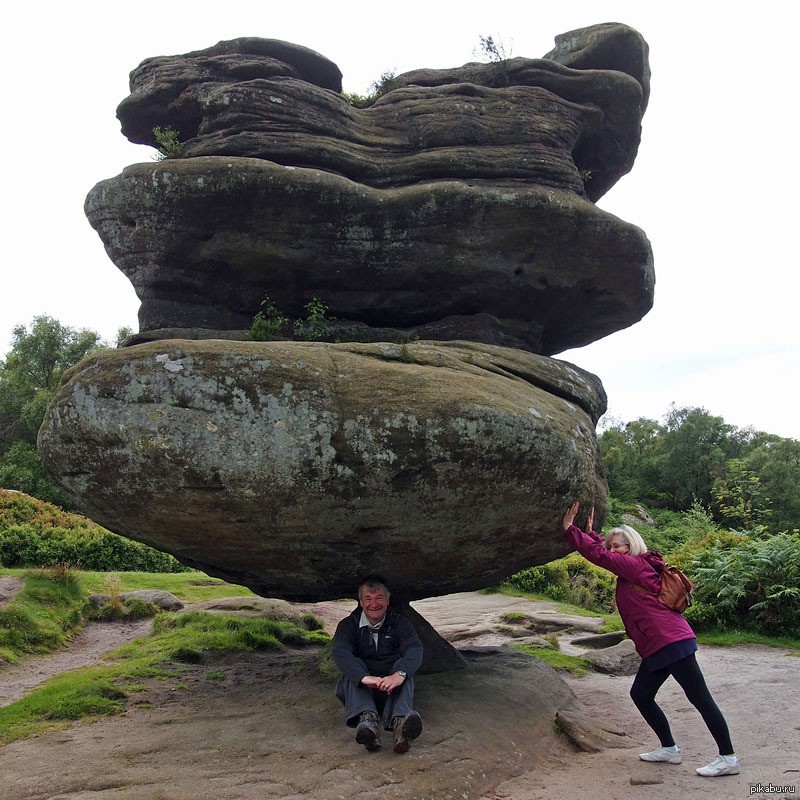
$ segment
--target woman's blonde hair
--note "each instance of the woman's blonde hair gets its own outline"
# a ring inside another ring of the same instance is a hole
[[[604,539],[606,548],[609,549],[612,538],[619,537],[628,545],[630,555],[637,556],[647,552],[647,546],[641,535],[634,529],[627,525],[621,525],[612,529],[605,534]]]

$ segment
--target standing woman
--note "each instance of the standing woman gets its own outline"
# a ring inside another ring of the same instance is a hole
[[[626,630],[642,660],[630,691],[632,701],[660,740],[661,748],[639,755],[642,761],[681,764],[682,755],[673,738],[667,718],[655,700],[657,692],[670,675],[674,677],[690,701],[699,711],[719,749],[719,756],[705,766],[695,769],[700,776],[709,777],[739,774],[740,763],[733,750],[726,721],[708,689],[695,655],[697,644],[694,632],[681,613],[668,608],[657,599],[664,562],[659,552],[649,552],[641,536],[630,526],[622,526],[612,529],[605,538],[593,531],[594,509],[588,515],[585,532],[573,524],[581,505],[576,501],[563,516],[562,524],[567,540],[587,560],[617,575],[616,604]]]

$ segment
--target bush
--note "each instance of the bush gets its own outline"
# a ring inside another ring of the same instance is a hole
[[[713,606],[719,626],[734,629],[748,629],[769,635],[800,636],[800,534],[781,533],[762,540],[741,539],[736,545],[723,550],[712,548],[696,553],[694,560],[694,572],[697,578],[696,598],[699,603]]]
[[[511,576],[505,583],[519,590],[535,594],[543,594],[559,602],[569,603],[589,610],[609,613],[614,610],[615,577],[609,572],[590,563],[577,554],[573,553],[565,557],[543,565],[529,568]]]
[[[49,567],[56,564],[63,564],[88,570],[103,571],[181,572],[189,570],[170,555],[112,533],[83,516],[66,512],[57,506],[19,492],[0,490],[0,565],[7,567]]]
[[[47,567],[61,563],[87,570],[100,571],[182,572],[188,569],[170,555],[112,533],[101,528],[71,529],[60,527],[38,528],[29,522],[10,526],[0,532],[0,564],[9,568],[32,567]]]

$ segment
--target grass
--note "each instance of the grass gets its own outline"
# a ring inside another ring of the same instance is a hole
[[[209,653],[325,644],[330,640],[315,617],[305,614],[300,625],[257,617],[237,617],[198,612],[156,614],[153,635],[133,641],[108,654],[99,665],[59,674],[20,700],[0,709],[0,745],[71,724],[74,720],[124,712],[130,694],[143,692],[153,680],[172,682],[174,688],[186,688],[180,681],[187,664],[202,663]],[[55,568],[51,570],[3,570],[3,574],[17,575],[25,580],[24,589],[0,610],[0,657],[14,664],[27,654],[47,652],[59,648],[82,626],[86,597],[93,593],[105,593],[109,585],[109,573],[77,572]],[[123,592],[141,588],[166,590],[186,602],[254,594],[247,589],[200,573],[113,573],[114,591]],[[800,651],[800,641],[771,638],[747,632],[729,631],[701,634],[701,643],[719,645],[760,644]],[[555,669],[581,676],[590,671],[587,660],[550,648],[516,644],[517,649],[541,659]],[[618,614],[605,615],[604,632],[622,628]],[[597,614],[578,607],[556,604],[563,613],[593,616]],[[549,598],[502,589],[505,594],[554,603]],[[225,680],[224,672],[212,669],[206,673],[207,680]],[[518,615],[513,612],[506,617],[506,622],[518,622]]]
[[[25,582],[23,589],[13,597],[13,601],[0,608],[0,658],[11,664],[17,663],[24,655],[49,652],[63,646],[71,635],[82,628],[82,611],[85,603],[82,586],[74,573],[55,569],[24,571]]]
[[[557,671],[568,672],[576,677],[582,677],[590,671],[589,661],[581,657],[566,654],[558,650],[551,648],[520,644],[522,645],[514,645],[514,648],[542,660]]]
[[[114,573],[119,582],[119,591],[125,592],[143,589],[161,590],[170,592],[183,602],[189,603],[235,596],[255,596],[253,592],[245,587],[228,583],[220,579],[209,577],[205,573],[197,572],[171,573],[122,572]],[[108,572],[79,572],[80,580],[88,594],[107,592]]]
[[[39,734],[45,730],[64,727],[74,720],[123,713],[130,693],[142,691],[150,680],[179,682],[186,664],[202,663],[208,653],[236,651],[251,651],[324,644],[330,640],[326,633],[318,630],[311,631],[285,621],[248,617],[232,617],[204,612],[187,612],[181,614],[165,613],[155,616],[153,635],[133,641],[107,654],[100,665],[71,671],[54,677],[25,697],[0,709],[0,745]],[[223,673],[213,670],[207,673],[208,680],[224,679]]]
[[[74,720],[124,712],[130,694],[146,690],[148,680],[179,681],[186,664],[199,663],[213,652],[250,651],[325,644],[330,640],[318,619],[307,613],[298,624],[259,617],[237,617],[202,612],[156,613],[152,635],[134,641],[107,654],[99,665],[58,674],[22,699],[0,708],[0,745],[44,731],[69,726]],[[185,602],[254,594],[250,590],[198,573],[120,573],[78,572],[56,568],[49,570],[3,570],[1,574],[22,577],[25,586],[0,611],[0,657],[9,663],[17,663],[27,654],[50,652],[64,646],[70,637],[81,629],[86,611],[86,598],[93,593],[124,592],[142,588],[167,590]],[[225,674],[214,670],[207,673],[208,680],[223,680]]]

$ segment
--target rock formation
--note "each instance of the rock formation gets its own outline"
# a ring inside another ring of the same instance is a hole
[[[637,322],[652,306],[654,282],[650,246],[642,231],[593,205],[633,165],[649,83],[645,42],[625,26],[599,26],[571,34],[548,58],[465,65],[459,69],[414,71],[391,80],[391,89],[366,108],[352,107],[341,93],[338,70],[324,57],[281,41],[240,39],[186,55],[149,59],[131,74],[131,94],[117,109],[124,133],[134,142],[155,145],[154,127],[174,129],[182,139],[181,157],[132,167],[91,189],[85,210],[115,264],[130,278],[141,301],[141,338],[169,338],[178,329],[191,329],[191,338],[247,329],[266,295],[292,318],[314,297],[322,298],[342,326],[358,326],[360,340],[463,339],[514,347],[548,355],[588,343]]]
[[[274,597],[312,601],[349,595],[364,572],[383,572],[401,601],[487,586],[523,567],[548,561],[566,552],[558,521],[573,497],[596,505],[602,521],[606,488],[593,431],[606,401],[599,379],[550,355],[632,325],[651,307],[654,282],[650,246],[642,231],[598,209],[593,202],[633,166],[648,90],[647,45],[630,27],[609,24],[564,34],[547,57],[406,73],[367,108],[355,108],[341,93],[341,73],[328,59],[299,46],[273,40],[239,39],[185,55],[149,59],[131,74],[131,95],[117,109],[124,132],[132,141],[155,144],[154,127],[180,132],[180,157],[133,166],[90,190],[85,209],[113,261],[131,280],[142,302],[139,331],[128,348],[93,355],[68,373],[41,427],[39,448],[48,470],[84,512],[110,529],[175,554],[183,562]],[[248,341],[251,321],[267,296],[292,319],[315,297],[325,302],[333,321],[326,341]]]
[[[516,351],[466,343],[346,344],[282,342],[264,343],[171,340],[99,353],[82,362],[62,386],[42,435],[41,451],[46,464],[91,518],[113,530],[175,554],[181,561],[270,597],[309,601],[348,596],[365,568],[390,576],[398,598],[409,600],[488,586],[531,563],[543,563],[564,554],[564,540],[552,534],[553,521],[563,513],[563,498],[590,492],[602,502],[605,484],[598,468],[593,421],[603,407],[602,389],[594,378],[558,361]]]

